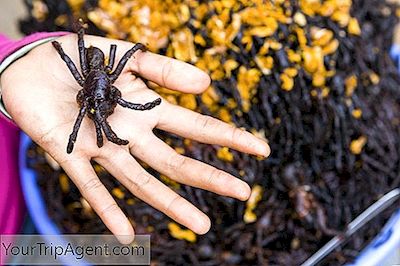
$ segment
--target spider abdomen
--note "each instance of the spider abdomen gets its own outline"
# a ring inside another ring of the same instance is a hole
[[[85,81],[84,85],[84,89],[86,94],[91,96],[93,100],[107,100],[109,97],[111,89],[111,85],[107,75],[106,72],[102,71],[90,71]]]

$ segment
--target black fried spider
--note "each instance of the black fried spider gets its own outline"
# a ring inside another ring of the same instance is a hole
[[[78,35],[78,45],[80,64],[83,76],[78,72],[77,68],[71,59],[63,50],[59,42],[53,40],[52,44],[68,67],[78,84],[83,88],[78,93],[76,99],[80,107],[79,114],[75,122],[72,133],[70,134],[67,149],[67,153],[71,153],[82,121],[86,113],[95,124],[97,140],[97,145],[99,148],[103,146],[103,140],[102,129],[108,140],[119,145],[127,145],[129,141],[118,138],[116,134],[111,128],[106,119],[113,113],[117,103],[124,107],[136,110],[150,110],[161,103],[161,98],[145,104],[138,104],[125,101],[121,96],[121,92],[112,84],[116,81],[130,57],[138,50],[146,51],[146,47],[140,43],[136,44],[129,50],[124,55],[113,72],[112,71],[114,64],[117,46],[113,43],[110,48],[109,63],[105,66],[105,58],[104,54],[99,48],[91,46],[85,49],[84,42],[84,26],[79,22]]]

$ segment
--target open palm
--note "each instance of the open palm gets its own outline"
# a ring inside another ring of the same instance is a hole
[[[152,133],[154,127],[205,143],[224,145],[251,154],[269,156],[269,148],[266,142],[246,132],[211,117],[203,115],[169,103],[163,99],[160,105],[148,111],[136,111],[118,106],[107,120],[118,136],[129,141],[128,145],[120,146],[106,140],[102,148],[97,148],[95,125],[89,118],[85,117],[80,128],[73,152],[67,155],[66,150],[68,139],[79,111],[75,95],[81,89],[50,42],[39,46],[11,65],[1,76],[1,81],[4,104],[17,125],[48,152],[63,168],[80,190],[82,194],[115,236],[131,236],[123,242],[130,242],[133,238],[134,232],[131,224],[97,176],[90,163],[91,158],[103,166],[137,197],[163,212],[168,216],[199,234],[207,233],[210,226],[209,218],[197,208],[143,169],[133,156],[139,158],[158,171],[181,183],[212,191],[222,195],[245,200],[249,197],[250,189],[246,183],[225,172],[193,159],[180,155]],[[120,76],[114,84],[121,91],[123,99],[136,103],[147,103],[161,96],[149,89],[141,79],[134,77],[134,73],[167,88],[188,93],[202,93],[209,85],[210,79],[204,72],[186,63],[148,52],[137,51],[128,62]],[[98,47],[107,55],[111,44],[118,45],[116,60],[116,64],[124,53],[134,45],[132,43],[93,36],[85,35],[86,48],[90,45]],[[77,36],[73,33],[56,39],[61,43],[64,50],[78,66]]]

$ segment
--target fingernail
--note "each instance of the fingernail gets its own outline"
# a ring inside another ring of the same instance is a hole
[[[256,146],[257,147],[257,151],[258,155],[265,156],[263,157],[268,157],[270,155],[271,151],[269,145],[263,140],[259,139],[259,141]]]
[[[122,244],[125,245],[131,244],[132,243],[134,239],[134,235],[116,235],[117,240]]]
[[[267,144],[265,144],[264,153],[263,155],[266,157],[267,157],[271,154],[271,150],[269,145]]]
[[[211,226],[211,222],[207,215],[206,215],[202,213],[198,215],[195,215],[199,217],[195,217],[197,222],[194,224],[194,228],[192,230],[197,234],[201,235],[205,234],[209,231]]]
[[[249,198],[251,191],[250,187],[246,184],[241,184],[240,186],[236,186],[237,190],[238,199],[244,201],[245,201]]]

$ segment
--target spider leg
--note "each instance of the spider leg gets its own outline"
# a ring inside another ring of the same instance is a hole
[[[69,137],[69,141],[67,147],[67,152],[69,155],[72,151],[74,147],[74,144],[77,138],[77,136],[79,129],[87,110],[87,106],[85,105],[83,105],[80,109],[78,116],[73,127],[73,131],[70,135]]]
[[[84,83],[84,80],[81,75],[78,71],[75,65],[69,56],[65,54],[65,53],[62,48],[60,43],[56,41],[53,41],[52,44],[59,54],[64,62],[65,62],[70,71],[79,85],[83,87]]]
[[[106,120],[102,117],[101,117],[100,113],[96,112],[96,118],[101,126],[105,134],[107,139],[112,142],[119,145],[126,145],[130,142],[129,141],[118,138],[116,134]]]
[[[146,51],[146,47],[142,44],[140,43],[136,43],[131,49],[126,52],[119,62],[115,70],[109,75],[111,83],[116,82],[114,81],[118,78],[126,64],[130,58],[137,50]]]
[[[161,103],[161,98],[157,98],[157,99],[151,102],[149,102],[145,104],[138,104],[129,102],[120,97],[118,98],[117,99],[117,103],[121,105],[122,107],[129,108],[135,110],[141,110],[139,111],[149,110],[155,107]]]
[[[120,91],[117,87],[113,86],[111,86],[111,91],[110,95],[111,99],[115,101],[116,102],[118,98],[121,98],[121,94],[122,95]]]
[[[89,71],[88,66],[86,60],[86,51],[84,43],[84,31],[85,31],[82,25],[80,23],[80,27],[78,31],[78,46],[80,62],[81,69],[84,77],[87,77]]]
[[[82,90],[79,90],[76,96],[76,100],[79,105],[79,106],[83,106],[84,104],[85,99],[86,97],[84,89],[80,89]]]
[[[111,98],[123,107],[129,108],[135,110],[139,110],[143,111],[145,110],[149,110],[155,107],[161,103],[161,98],[157,98],[157,99],[151,102],[149,102],[145,104],[140,104],[132,103],[127,101],[122,98],[120,90],[114,86],[112,86],[111,91]]]
[[[108,140],[116,144],[121,145],[126,145],[130,142],[129,141],[122,139],[118,138],[116,134],[111,128],[107,121],[105,120],[103,120],[101,125]]]
[[[96,131],[97,145],[100,149],[103,145],[103,137],[101,129],[101,125],[100,124],[97,120],[93,120],[95,125]]]
[[[116,53],[117,46],[115,44],[111,44],[110,48],[109,61],[107,66],[106,67],[106,72],[109,73],[112,71],[114,65]]]

